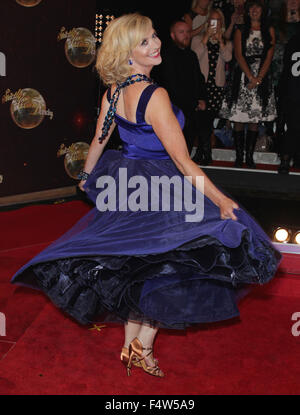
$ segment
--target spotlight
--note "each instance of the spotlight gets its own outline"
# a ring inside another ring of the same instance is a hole
[[[299,230],[295,233],[294,238],[294,242],[300,245],[300,230]]]
[[[291,234],[291,232],[287,229],[279,227],[274,232],[274,237],[275,241],[282,243],[286,243],[290,240]],[[299,241],[300,239],[300,232],[299,234]]]

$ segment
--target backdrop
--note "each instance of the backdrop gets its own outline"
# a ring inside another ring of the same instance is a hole
[[[0,126],[1,141],[0,162],[0,197],[60,188],[77,184],[76,176],[82,165],[94,132],[98,101],[103,92],[94,69],[96,47],[95,42],[95,14],[102,13],[102,28],[105,28],[112,15],[117,17],[124,13],[138,11],[151,17],[161,38],[165,41],[171,21],[181,15],[185,9],[189,7],[190,1],[175,2],[147,2],[131,0],[126,2],[99,0],[1,0],[0,25]],[[118,137],[114,137],[109,146],[115,146]]]
[[[0,171],[2,182],[0,186],[0,196],[6,196],[74,185],[78,182],[73,177],[77,161],[92,139],[94,127],[96,74],[93,69],[95,50],[94,36],[96,0],[2,0],[0,18],[0,49],[2,61],[5,60],[5,73],[2,69],[0,80],[0,132],[1,136]],[[58,157],[57,153],[62,144],[62,155]],[[68,158],[67,169],[64,162]],[[87,143],[78,145],[78,141]]]

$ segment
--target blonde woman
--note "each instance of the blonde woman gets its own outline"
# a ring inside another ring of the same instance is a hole
[[[13,281],[42,288],[56,304],[82,324],[104,321],[120,322],[125,325],[125,335],[121,358],[130,376],[133,366],[161,379],[164,375],[152,353],[154,339],[159,328],[184,329],[192,324],[227,319],[238,315],[236,296],[239,283],[265,282],[273,277],[280,257],[262,230],[236,203],[219,191],[196,164],[190,159],[182,131],[184,121],[182,112],[171,104],[165,90],[152,82],[149,77],[152,67],[161,62],[160,51],[161,44],[149,18],[135,13],[113,20],[105,31],[96,66],[102,79],[109,87],[103,97],[101,111],[79,185],[98,206],[84,217],[66,234],[26,265],[15,276]],[[187,186],[200,206],[202,196],[204,207],[197,220],[187,220],[186,215],[191,213],[190,205],[186,208],[187,196],[180,210],[177,201],[183,200],[182,185]],[[167,210],[159,195],[152,187],[160,177],[177,181],[177,186],[170,186],[171,206]],[[123,144],[123,152],[112,150],[102,152],[117,124]],[[199,183],[198,176],[204,181],[204,191]],[[173,347],[170,338],[169,351]]]
[[[225,83],[225,63],[232,59],[232,43],[224,38],[225,26],[224,14],[218,9],[211,9],[205,28],[204,33],[196,39],[193,45],[193,49],[196,53],[198,58],[201,70],[205,78],[207,91],[206,118],[205,130],[206,132],[204,142],[200,143],[195,155],[194,160],[205,165],[210,164],[212,160],[211,153],[210,137],[212,133],[214,120],[218,115],[222,103]]]

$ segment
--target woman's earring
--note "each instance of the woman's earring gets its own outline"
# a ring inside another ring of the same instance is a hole
[[[130,59],[129,58],[128,64],[131,65],[133,64],[133,61]]]

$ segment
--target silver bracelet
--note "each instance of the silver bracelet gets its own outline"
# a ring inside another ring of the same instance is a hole
[[[89,173],[85,172],[86,171],[82,171],[78,174],[77,178],[80,180],[87,180],[88,176],[89,178]]]

